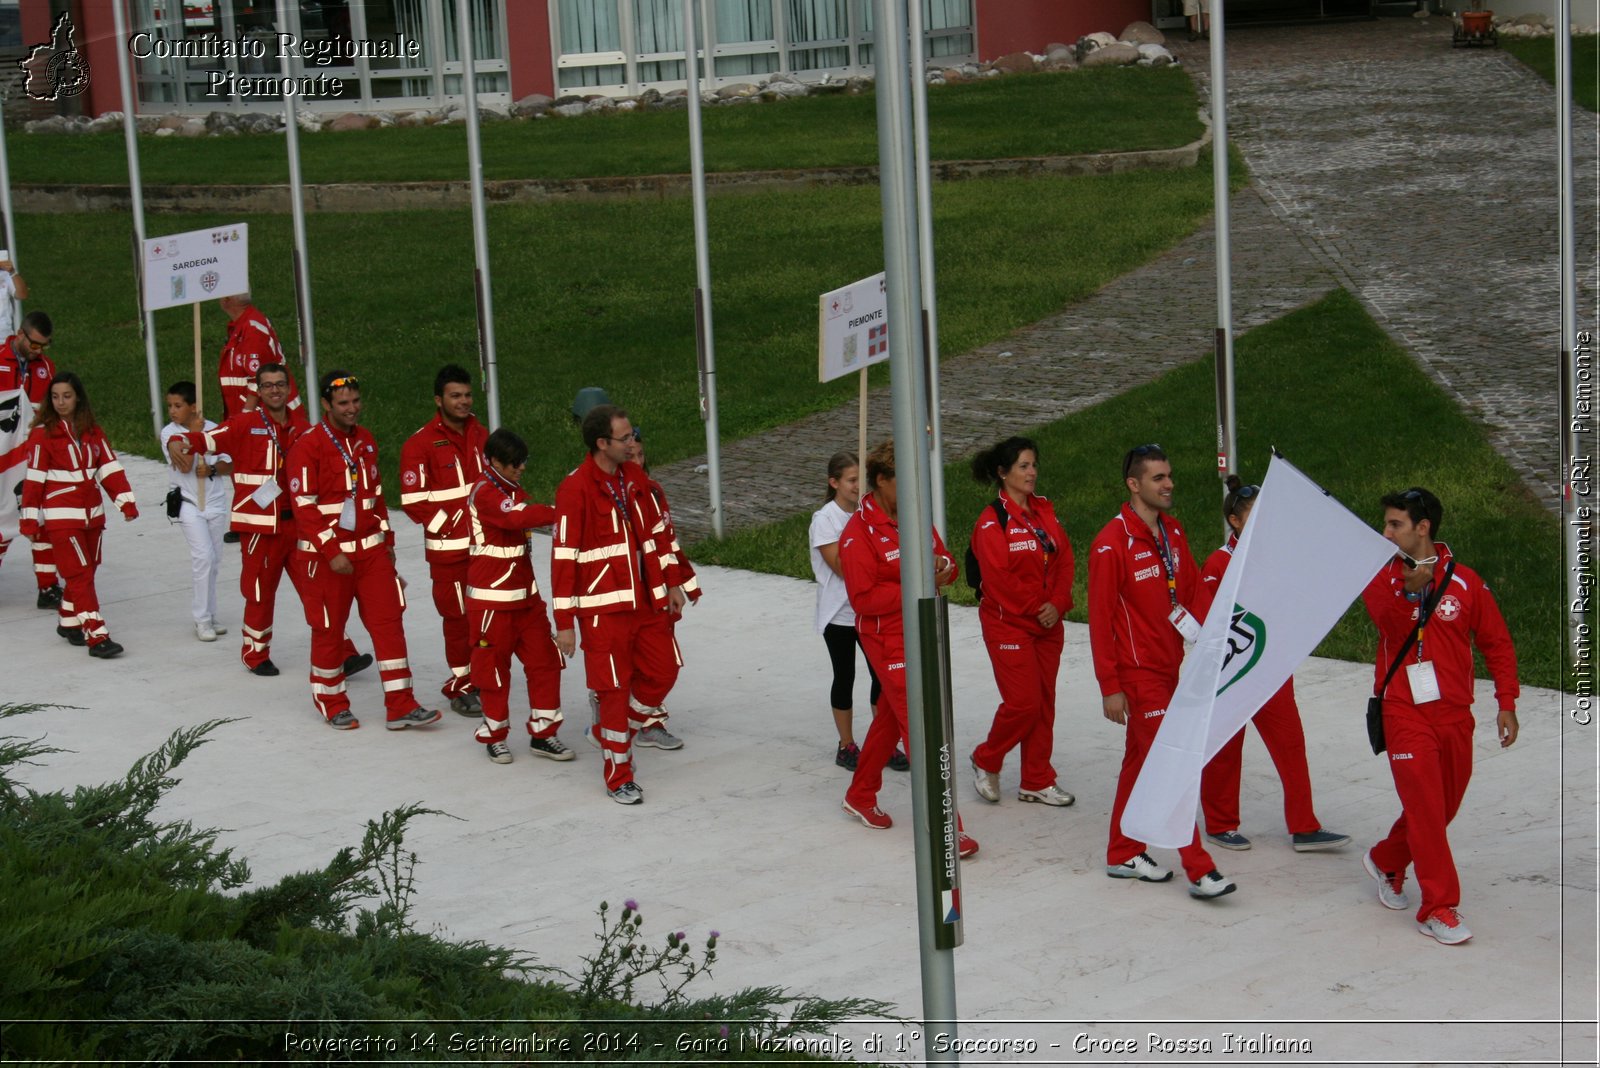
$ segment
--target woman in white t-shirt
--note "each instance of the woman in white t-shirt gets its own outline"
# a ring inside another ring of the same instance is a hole
[[[216,585],[232,498],[231,458],[224,454],[197,455],[175,444],[184,433],[215,429],[216,423],[202,419],[196,407],[196,388],[191,381],[174,382],[165,395],[170,422],[160,431],[161,446],[168,456],[168,485],[181,493],[182,501],[177,519],[190,549],[193,581],[191,611],[198,640],[211,643],[227,630],[216,622]],[[201,483],[204,487],[205,508],[199,506]]]
[[[850,605],[841,574],[838,543],[841,532],[859,503],[859,471],[857,458],[853,452],[841,451],[829,458],[827,502],[814,513],[809,534],[811,563],[818,587],[815,629],[824,638],[833,667],[830,700],[839,739],[835,762],[838,766],[854,771],[860,751],[853,737],[853,695],[855,680],[855,653],[859,643],[855,628],[855,615]],[[869,662],[868,668],[871,681],[870,703],[875,716],[882,687]],[[895,770],[907,770],[910,762],[898,747],[888,765]]]

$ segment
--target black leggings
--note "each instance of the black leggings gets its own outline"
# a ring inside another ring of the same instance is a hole
[[[852,626],[827,624],[823,634],[832,664],[833,676],[830,697],[832,708],[844,710],[852,708],[855,679],[855,649],[860,643],[856,629]],[[882,687],[869,661],[867,665],[871,682],[870,703],[875,706],[881,697]]]

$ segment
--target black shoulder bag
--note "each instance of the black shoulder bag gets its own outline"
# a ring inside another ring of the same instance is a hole
[[[1375,755],[1383,753],[1387,749],[1383,721],[1383,695],[1415,641],[1422,627],[1430,617],[1448,585],[1453,573],[1454,559],[1447,563],[1442,577],[1420,611],[1418,621],[1392,663],[1382,685],[1374,696],[1369,698],[1366,715],[1366,723],[1369,740]]]

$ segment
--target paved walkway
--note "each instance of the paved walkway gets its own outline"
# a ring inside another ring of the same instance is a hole
[[[1342,285],[1474,416],[1538,498],[1555,508],[1559,492],[1559,421],[1555,416],[1559,360],[1554,93],[1507,53],[1449,48],[1450,21],[1437,18],[1239,30],[1228,37],[1230,132],[1256,179],[1231,202],[1235,329],[1249,330]],[[1064,417],[1209,353],[1215,318],[1214,243],[1209,225],[1165,254],[1059,313],[972,352],[944,359],[941,385],[946,455],[961,456],[1011,430]],[[767,522],[813,507],[811,488],[825,456],[856,441],[854,404],[726,445],[722,456],[725,523],[731,529]],[[710,532],[704,456],[657,469],[681,527],[693,538]],[[1579,187],[1579,309],[1595,306],[1595,202]],[[1575,175],[1595,174],[1595,123],[1576,121]],[[1206,46],[1175,40],[1171,46],[1208,93]],[[870,397],[870,426],[891,425],[887,388]]]

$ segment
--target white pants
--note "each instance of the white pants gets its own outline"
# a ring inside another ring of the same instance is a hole
[[[193,587],[191,601],[191,611],[195,624],[215,619],[217,577],[223,550],[223,538],[228,522],[227,509],[209,509],[203,514],[193,504],[185,500],[177,520],[187,540],[191,556]]]

